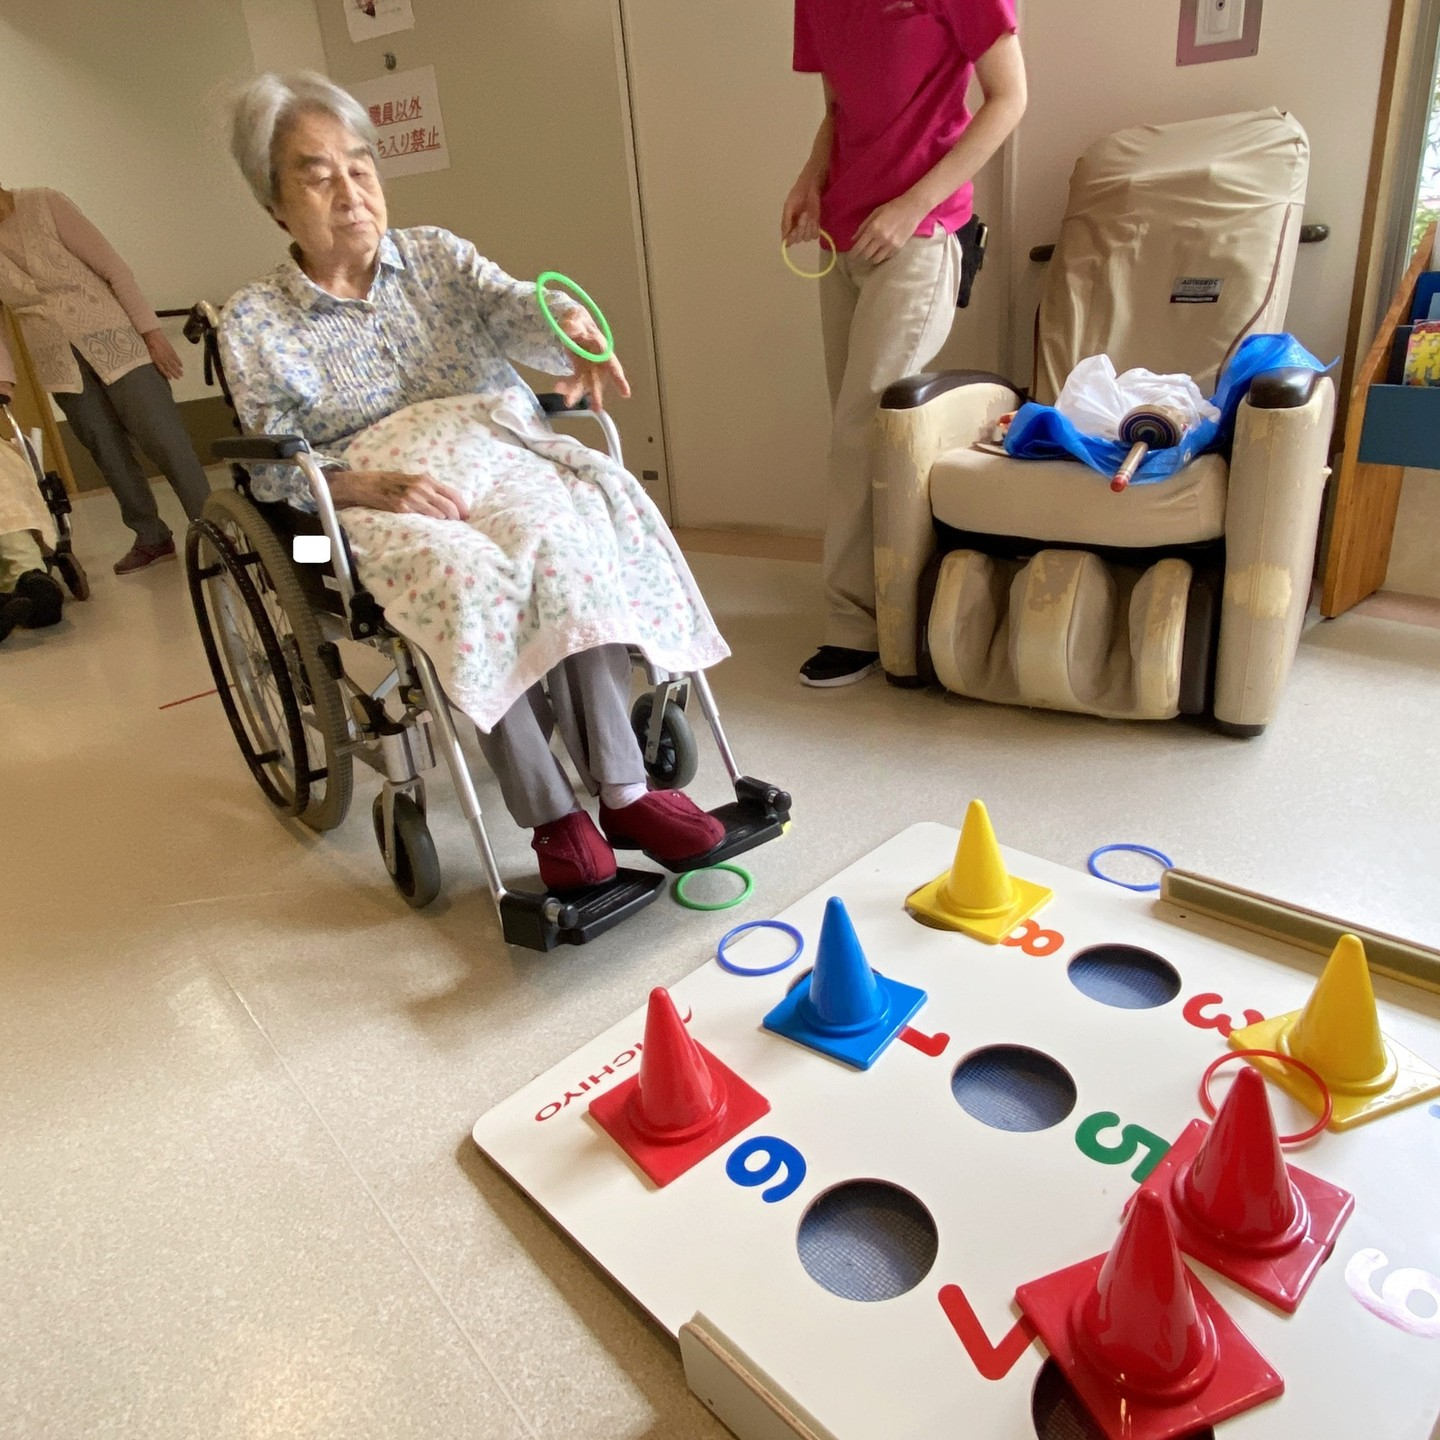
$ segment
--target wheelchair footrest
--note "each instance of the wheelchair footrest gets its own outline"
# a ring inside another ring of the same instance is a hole
[[[655,872],[621,868],[613,879],[605,884],[556,893],[507,891],[499,905],[504,937],[507,943],[546,953],[561,944],[580,945],[592,940],[656,900],[666,877]]]
[[[740,777],[736,784],[737,799],[708,812],[725,826],[725,838],[705,854],[678,861],[666,861],[646,851],[647,857],[677,874],[714,866],[767,843],[783,834],[790,820],[791,798],[788,793],[750,777]]]

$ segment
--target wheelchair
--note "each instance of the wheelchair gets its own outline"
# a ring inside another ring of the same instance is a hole
[[[89,600],[91,589],[86,571],[73,550],[70,517],[73,507],[71,499],[58,472],[44,469],[36,450],[11,411],[8,398],[0,395],[0,410],[4,415],[13,444],[29,465],[44,503],[54,522],[57,537],[53,547],[42,538],[38,543],[47,569],[55,574],[77,601]]]
[[[341,825],[350,807],[356,759],[381,772],[385,782],[372,807],[372,826],[392,883],[410,907],[423,908],[441,889],[440,863],[427,822],[426,773],[443,760],[471,833],[507,942],[542,952],[595,939],[656,899],[666,877],[653,871],[621,867],[609,883],[571,891],[538,893],[506,885],[492,850],[453,714],[429,656],[386,625],[381,607],[360,583],[323,474],[302,437],[278,435],[241,435],[214,443],[214,456],[230,463],[235,489],[214,492],[186,535],[185,557],[188,586],[204,648],[226,716],[246,765],[273,809],[320,833]],[[696,773],[699,753],[686,713],[692,699],[705,717],[736,797],[711,813],[724,824],[725,838],[695,866],[716,865],[778,837],[789,826],[791,799],[785,791],[740,772],[704,673],[665,673],[632,652],[647,681],[630,714],[650,780],[659,788],[682,788]],[[253,463],[289,463],[301,469],[315,502],[315,514],[253,498],[244,466]],[[220,361],[216,311],[203,301],[190,312],[184,335],[203,348],[205,376],[235,409]],[[610,456],[621,461],[620,439],[609,416],[550,394],[537,396],[547,416],[584,417],[598,424]],[[368,665],[386,671],[376,684],[360,675],[360,652],[341,653],[350,641],[379,656]],[[328,550],[328,562],[296,563],[297,540]]]

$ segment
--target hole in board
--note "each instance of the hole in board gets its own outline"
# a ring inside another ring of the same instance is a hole
[[[1044,1361],[1032,1393],[1031,1414],[1037,1440],[1106,1440],[1105,1432],[1092,1418],[1065,1376],[1054,1358]],[[1214,1440],[1214,1432],[1209,1426],[1185,1434],[1180,1440]]]
[[[963,1059],[953,1074],[951,1089],[956,1100],[968,1114],[992,1128],[1013,1132],[1030,1132],[1049,1129],[1063,1121],[1073,1110],[1077,1096],[1075,1082],[1067,1070],[1051,1057],[1031,1048],[1015,1045],[995,1045],[976,1050]]]
[[[1075,955],[1069,963],[1067,973],[1072,984],[1089,998],[1114,1008],[1145,1009],[1163,1006],[1175,998],[1181,987],[1180,975],[1170,963],[1154,952],[1131,945],[1115,943],[1089,947]]]
[[[854,1180],[837,1185],[815,1198],[802,1217],[797,1234],[798,1255],[808,1275],[826,1290],[842,1298],[870,1302],[890,1299],[910,1291],[928,1275],[938,1252],[938,1229],[928,1210],[913,1194],[895,1185],[877,1180]]]

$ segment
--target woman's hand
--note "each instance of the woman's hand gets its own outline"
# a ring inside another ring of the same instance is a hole
[[[818,240],[820,231],[821,185],[808,165],[787,196],[782,209],[781,232],[783,243],[787,246]]]
[[[327,476],[333,503],[337,509],[359,506],[395,513],[422,515],[441,519],[464,520],[468,518],[468,507],[462,496],[451,487],[426,474],[385,471],[341,471],[330,471]]]
[[[909,195],[902,196],[874,210],[859,229],[851,248],[851,255],[878,264],[893,257],[916,233],[929,210]]]
[[[172,381],[180,379],[184,373],[182,361],[169,341],[161,330],[157,329],[145,333],[142,337],[153,364],[166,379]]]
[[[591,410],[604,410],[605,387],[607,379],[613,383],[622,398],[630,398],[631,391],[620,361],[613,355],[604,364],[597,364],[572,353],[573,374],[557,379],[555,388],[569,406],[574,407],[582,396],[588,397]],[[602,353],[606,347],[605,337],[588,312],[577,307],[556,318],[560,328],[577,344],[593,354]]]

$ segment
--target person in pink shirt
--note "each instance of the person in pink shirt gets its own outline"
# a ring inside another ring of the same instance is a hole
[[[876,408],[886,387],[932,361],[948,337],[960,286],[961,256],[956,234],[972,217],[972,179],[1018,124],[1026,106],[1026,80],[1012,0],[795,0],[794,70],[822,75],[826,109],[809,158],[784,203],[780,230],[786,245],[816,240],[822,228],[835,243],[836,265],[820,282],[821,317],[832,410],[828,507],[823,559],[827,612],[823,644],[799,672],[808,686],[837,686],[860,680],[878,667],[869,446]],[[985,99],[972,115],[966,103],[972,75]]]

